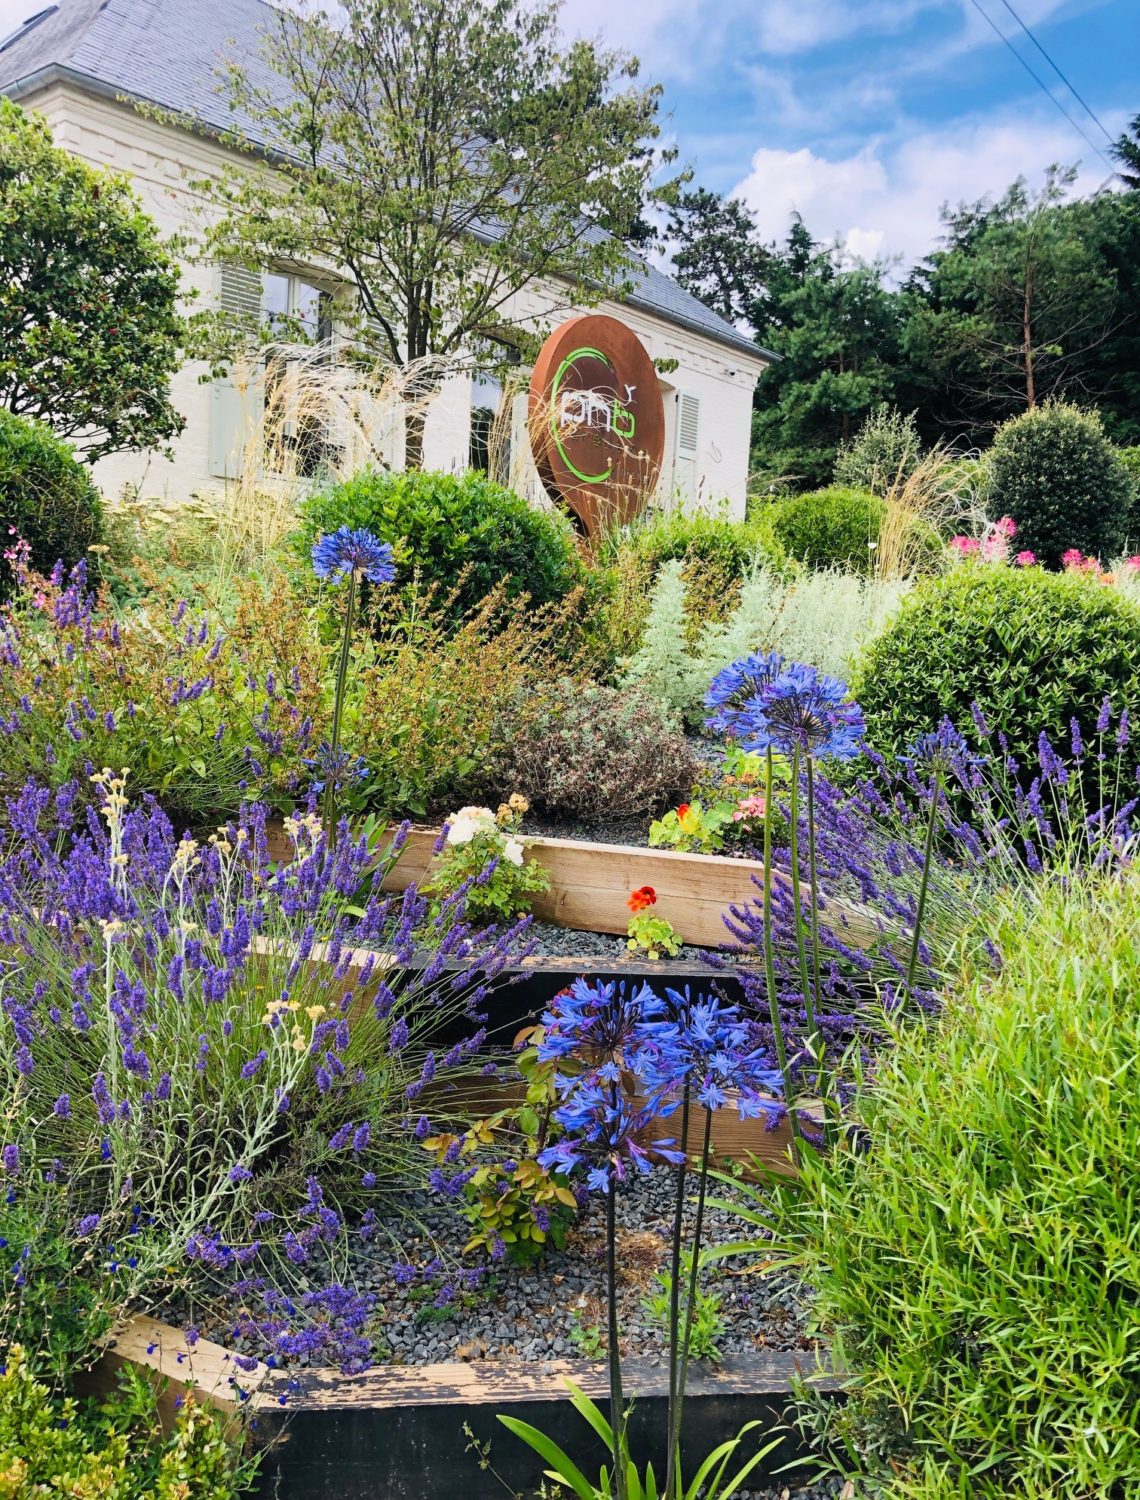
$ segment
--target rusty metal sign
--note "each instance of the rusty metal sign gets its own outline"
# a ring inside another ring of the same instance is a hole
[[[591,314],[567,320],[548,337],[540,352],[530,382],[528,425],[537,468],[547,490],[571,509],[591,536],[632,519],[646,506],[656,487],[664,450],[664,410],[656,371],[646,350],[632,329],[609,315]]]

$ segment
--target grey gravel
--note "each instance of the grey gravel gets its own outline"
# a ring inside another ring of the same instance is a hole
[[[564,1252],[551,1248],[536,1267],[493,1266],[479,1291],[457,1293],[453,1303],[436,1308],[436,1290],[451,1278],[451,1267],[438,1266],[439,1247],[453,1256],[470,1231],[458,1208],[432,1195],[416,1195],[405,1205],[419,1223],[389,1224],[372,1240],[354,1247],[349,1282],[375,1293],[382,1309],[374,1333],[391,1362],[418,1364],[459,1358],[468,1360],[597,1357],[603,1344],[604,1202],[592,1197],[576,1222]],[[664,1330],[646,1315],[642,1302],[658,1267],[666,1264],[676,1178],[668,1168],[658,1168],[623,1187],[617,1202],[620,1277],[619,1310],[624,1352],[665,1356]],[[729,1260],[708,1269],[704,1285],[721,1290],[727,1327],[720,1347],[723,1356],[765,1349],[806,1350],[813,1348],[804,1293],[788,1274],[744,1275],[745,1265]],[[706,1242],[713,1243],[740,1235],[740,1221],[719,1209],[706,1210]],[[415,1266],[419,1275],[411,1285],[399,1286],[393,1274],[394,1262]]]

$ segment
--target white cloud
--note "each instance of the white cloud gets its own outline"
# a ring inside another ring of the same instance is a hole
[[[793,151],[761,147],[752,156],[751,170],[732,192],[752,207],[765,237],[783,239],[793,212],[798,211],[817,240],[838,236],[851,256],[901,256],[907,265],[931,249],[939,233],[939,205],[999,194],[1019,176],[1038,186],[1045,168],[1053,162],[1069,164],[1077,157],[1073,134],[1062,120],[1019,119],[958,121],[895,141],[874,140],[853,155],[833,160],[805,148]],[[1101,185],[1107,174],[1101,159],[1095,157],[1081,168],[1075,191],[1088,192]]]

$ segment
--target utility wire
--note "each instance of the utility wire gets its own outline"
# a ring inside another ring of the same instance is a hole
[[[1102,132],[1110,145],[1115,145],[1116,141],[1089,105],[1046,50],[1033,32],[1017,12],[1009,0],[1001,0],[1001,2],[1049,66],[1071,93],[1095,124]]]
[[[973,6],[1051,101],[1082,138],[1101,158],[1114,176],[1118,175],[1117,169],[1102,150],[1068,112],[1029,63],[1022,55],[983,7],[979,0],[971,0]]]

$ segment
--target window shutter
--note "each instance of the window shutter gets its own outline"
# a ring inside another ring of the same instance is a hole
[[[244,372],[231,370],[226,376],[217,378],[212,382],[209,443],[209,466],[212,477],[235,479],[241,471],[243,455],[261,419],[263,399],[260,381],[252,367]],[[216,306],[235,325],[260,322],[262,308],[262,276],[243,267],[223,265],[216,268],[215,286]]]
[[[687,391],[678,394],[675,434],[674,470],[674,482],[681,498],[686,501],[696,500],[698,489],[698,468],[700,409],[700,398]]]

